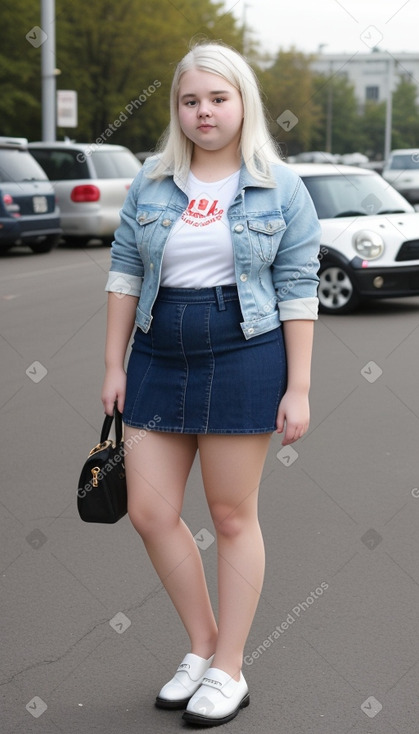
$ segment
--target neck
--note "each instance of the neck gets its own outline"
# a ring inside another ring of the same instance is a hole
[[[213,151],[207,151],[195,146],[194,149],[191,162],[191,170],[194,175],[201,180],[209,182],[219,180],[228,176],[240,169],[241,161],[241,157],[240,152],[236,150],[231,152],[225,150]]]

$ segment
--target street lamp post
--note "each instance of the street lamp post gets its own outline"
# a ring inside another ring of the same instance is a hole
[[[333,97],[334,91],[333,84],[334,84],[333,61],[329,59],[329,71],[330,77],[327,83],[327,98],[326,121],[326,132],[325,151],[331,153],[332,151],[333,118],[333,109],[334,101]],[[324,49],[328,44],[323,43],[318,45],[318,54],[322,54]]]
[[[333,86],[334,82],[333,73],[333,64],[334,63],[330,62],[330,78],[328,83],[327,98],[327,106],[326,129],[326,150],[328,153],[332,153],[332,144],[333,122],[333,106],[334,102],[333,95],[334,90]]]
[[[42,103],[42,137],[43,141],[52,142],[56,140],[56,85],[55,40],[55,0],[41,0],[41,26],[47,37],[41,48]]]
[[[392,146],[392,103],[393,87],[394,65],[394,61],[393,56],[389,53],[388,62],[387,85],[386,114],[385,129],[384,159],[384,162],[388,160]]]

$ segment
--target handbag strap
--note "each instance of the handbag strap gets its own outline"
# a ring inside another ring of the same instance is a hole
[[[108,438],[114,419],[115,417],[115,436],[116,444],[120,443],[122,439],[122,415],[118,409],[115,403],[113,415],[106,415],[102,427],[100,439],[100,443],[104,443]]]

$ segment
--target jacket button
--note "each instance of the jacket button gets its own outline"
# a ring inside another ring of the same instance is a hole
[[[254,327],[253,329],[252,327],[248,329],[248,334],[253,334],[254,332]]]
[[[240,279],[242,282],[246,282],[248,278],[248,276],[244,273],[240,275]]]
[[[245,227],[241,224],[236,224],[234,228],[234,230],[236,233],[240,233],[243,232],[244,228]]]
[[[146,217],[146,215],[142,214],[144,215],[140,215],[138,218],[139,223],[140,222],[145,221]]]
[[[150,263],[150,270],[153,270],[154,268],[154,264],[152,263]]]
[[[166,227],[170,226],[172,222],[171,221],[170,219],[165,219],[162,221],[162,225],[165,227]]]

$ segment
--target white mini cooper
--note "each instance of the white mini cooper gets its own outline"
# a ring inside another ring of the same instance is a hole
[[[320,281],[318,291],[320,311],[331,314],[341,314],[353,311],[363,298],[379,298],[402,297],[419,295],[419,214],[397,191],[375,172],[354,167],[329,164],[289,164],[291,168],[302,178],[314,202],[322,228],[321,264],[319,273]]]

